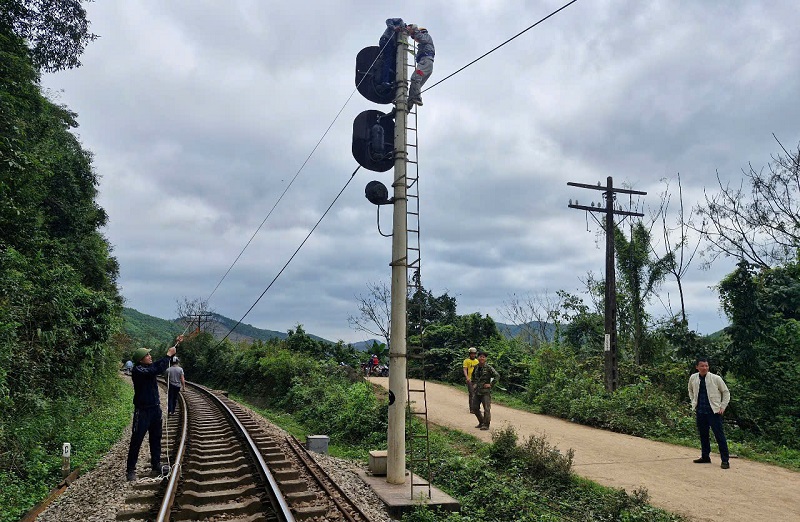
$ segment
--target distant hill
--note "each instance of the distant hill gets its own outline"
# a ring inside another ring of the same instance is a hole
[[[551,341],[554,339],[555,329],[555,325],[548,323],[543,323],[539,321],[533,321],[524,326],[520,325],[512,325],[496,322],[497,327],[500,332],[505,338],[510,339],[515,338],[521,335],[525,337],[528,331],[540,332],[543,328],[546,340]],[[532,339],[525,339],[526,341],[530,341]]]
[[[131,308],[123,308],[123,330],[134,342],[134,344],[151,347],[155,347],[165,345],[169,343],[178,335],[182,332],[182,327],[173,321],[165,320],[139,312]]]
[[[369,339],[371,340],[362,341],[354,343],[349,343],[358,351],[365,352],[370,351],[372,347],[374,342],[376,342],[379,344],[383,344],[383,341],[378,340],[374,339]]]
[[[150,347],[164,346],[171,342],[175,337],[183,332],[186,325],[181,319],[167,320],[148,315],[131,308],[123,308],[124,332],[137,344]],[[284,332],[258,328],[249,324],[241,323],[228,337],[232,342],[276,339],[285,339],[288,335]],[[203,330],[210,333],[217,339],[222,339],[236,323],[236,320],[214,313],[211,321],[203,325]],[[496,322],[499,332],[506,338],[514,338],[525,333],[525,328],[519,325],[512,325]],[[364,352],[370,350],[375,340],[380,344],[382,340],[370,339],[350,344],[357,350]],[[555,325],[544,323],[545,334],[548,340],[553,340]],[[533,329],[538,332],[541,323],[537,322],[529,323],[529,329]],[[331,343],[331,341],[309,333],[308,335],[316,340]]]
[[[182,319],[167,320],[148,315],[131,308],[123,308],[123,315],[124,321],[123,330],[137,344],[152,347],[164,345],[169,343],[186,328],[186,323]],[[228,337],[232,342],[260,340],[265,341],[276,338],[285,339],[288,333],[257,328],[249,324],[241,323]],[[217,339],[222,339],[233,327],[237,321],[218,314],[214,313],[211,321],[203,324],[203,330],[211,334]],[[331,343],[331,341],[309,333],[310,337],[319,341]],[[362,341],[369,346],[373,345],[371,341]],[[359,345],[363,343],[355,343]]]

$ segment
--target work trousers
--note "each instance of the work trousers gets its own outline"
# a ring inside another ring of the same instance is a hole
[[[172,414],[175,412],[179,394],[182,387],[170,384],[168,394],[168,413]]]
[[[410,82],[409,99],[412,100],[421,99],[421,89],[432,73],[434,60],[430,57],[422,57],[418,63],[417,61],[416,69],[413,74]]]
[[[729,452],[727,442],[724,434],[721,415],[714,413],[697,413],[696,418],[696,422],[701,444],[701,457],[705,459],[709,458],[711,450],[710,443],[709,428],[713,432],[719,449],[720,457],[722,462],[728,462],[729,458]]]
[[[474,413],[475,411],[473,407],[473,403],[475,394],[475,385],[470,381],[466,381],[466,385],[468,392],[468,401],[469,409],[470,413]]]
[[[157,471],[160,467],[162,429],[162,413],[160,407],[156,406],[155,407],[139,408],[135,408],[134,412],[131,439],[128,455],[126,472],[135,471],[139,453],[145,434],[149,432],[149,445],[151,457],[151,468]]]
[[[381,56],[380,73],[379,81],[381,84],[392,83],[396,80],[392,73],[395,67],[396,57],[396,44],[390,43],[385,47]]]
[[[479,394],[475,393],[472,405],[472,410],[478,420],[480,425],[486,426],[488,428],[490,426],[491,418],[491,394]],[[483,406],[483,413],[481,413],[480,406]]]

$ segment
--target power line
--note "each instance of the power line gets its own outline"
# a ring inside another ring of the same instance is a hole
[[[424,93],[460,72],[487,56],[531,29],[578,1],[579,0],[572,0],[535,23],[499,45],[449,75],[423,90]]]
[[[325,217],[342,194],[353,179],[355,175],[362,166],[358,166],[353,172],[348,180],[317,222],[278,273],[256,300],[245,313],[220,341],[215,348],[220,346],[241,323],[247,316],[276,281],[288,266],[315,230]]]
[[[333,126],[357,90],[360,85],[369,75],[365,74],[353,90],[343,105],[337,113],[331,122],[287,186],[276,201],[266,216],[254,232],[217,284],[211,293],[206,299],[207,303],[212,297],[238,261],[280,202],[291,187],[296,179],[302,171]],[[390,38],[384,45],[368,69],[367,73],[373,68],[378,58],[391,40]]]

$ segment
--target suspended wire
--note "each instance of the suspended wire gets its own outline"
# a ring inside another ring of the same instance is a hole
[[[215,287],[206,300],[209,301],[248,247],[295,181],[328,133],[358,89],[381,55],[391,39],[389,39],[379,52],[362,78],[350,94],[321,137],[270,210]],[[270,283],[255,302],[220,342],[218,346],[234,331],[271,287],[302,247],[350,183],[360,167],[358,167],[328,208],[281,270]],[[457,74],[510,42],[578,1],[572,0],[530,26],[454,72],[420,92],[425,92]]]
[[[219,347],[242,322],[258,303],[277,280],[294,258],[331,209],[353,179],[355,175],[362,166],[358,166],[353,172],[350,177],[337,195],[298,247],[281,269],[256,300],[245,313],[214,348]]]
[[[560,8],[554,11],[527,28],[507,40],[454,72],[420,92],[422,93],[431,89],[477,62],[490,54],[523,34],[573,4],[579,0],[572,0]]]
[[[206,300],[208,302],[215,293],[225,279],[268,219],[295,181],[335,123],[357,90],[360,85],[367,77],[369,72],[374,66],[386,47],[392,41],[391,37],[384,45],[362,78],[350,94],[325,131],[296,173],[250,238],[222,277]]]

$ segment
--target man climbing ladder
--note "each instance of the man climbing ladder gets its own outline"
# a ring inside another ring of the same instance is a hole
[[[435,53],[435,49],[432,38],[426,29],[418,27],[416,24],[407,24],[406,30],[410,37],[414,39],[417,44],[416,63],[416,67],[411,82],[408,103],[408,109],[411,110],[414,104],[422,106],[421,89],[432,73]]]

